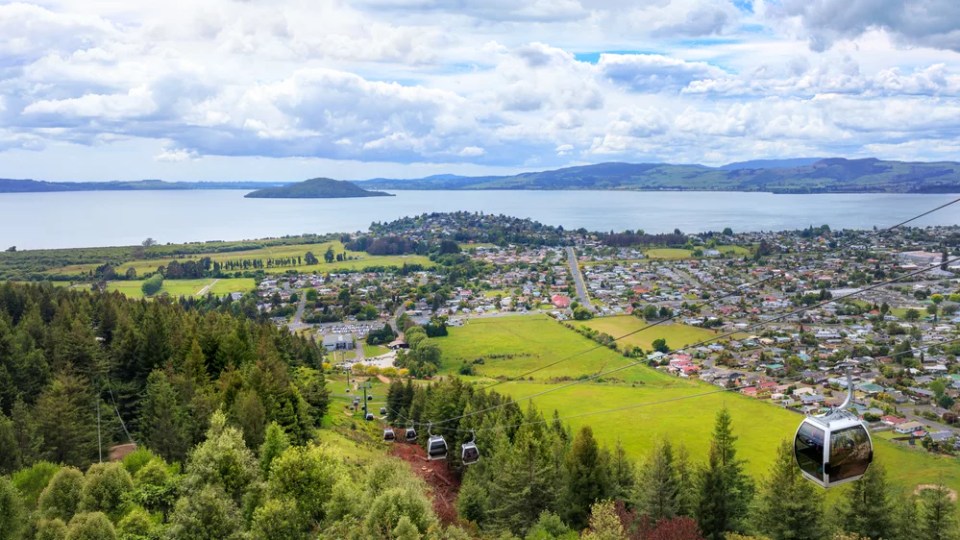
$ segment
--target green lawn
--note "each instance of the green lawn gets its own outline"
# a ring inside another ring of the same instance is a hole
[[[401,266],[405,263],[410,264],[420,264],[429,268],[434,265],[427,257],[418,255],[394,256],[374,256],[363,252],[347,251],[339,240],[322,243],[272,246],[242,251],[202,254],[197,254],[175,259],[181,262],[209,257],[213,261],[222,263],[229,260],[260,259],[266,263],[267,259],[277,259],[303,257],[307,251],[311,251],[321,262],[315,265],[285,266],[265,268],[267,273],[282,273],[294,268],[304,272],[329,272],[339,270],[357,270],[371,266]],[[132,267],[140,275],[156,271],[157,267],[167,263],[175,257],[137,260],[121,264],[117,269],[118,274],[122,274]],[[82,264],[62,267],[48,271],[57,274],[80,274],[88,272],[96,268],[97,264]],[[345,253],[351,260],[328,263],[323,261],[324,252],[331,246],[336,253]]]
[[[667,322],[629,336],[617,342],[629,346],[638,346],[646,350],[651,350],[653,341],[659,338],[664,338],[671,349],[676,349],[708,339],[717,335],[714,331],[697,327],[681,324]],[[577,323],[618,338],[649,325],[645,320],[629,315],[597,318]]]
[[[362,343],[364,353],[367,358],[378,356],[385,354],[390,351],[387,347],[378,345],[369,345],[363,341],[363,345]]]
[[[164,280],[163,285],[159,294],[166,293],[173,297],[186,296],[194,296],[201,292],[206,286],[213,284],[208,291],[216,295],[224,295],[234,292],[247,292],[253,289],[255,285],[253,278],[221,278],[217,280],[210,278],[200,279],[172,280]],[[140,298],[144,296],[141,289],[143,280],[131,280],[129,281],[112,281],[107,284],[107,291],[118,291],[131,298]]]
[[[589,424],[601,442],[612,447],[619,439],[633,458],[644,459],[659,439],[668,438],[676,444],[685,444],[695,461],[705,461],[716,412],[725,405],[731,410],[740,457],[747,460],[746,470],[757,479],[767,472],[780,441],[792,439],[802,417],[764,401],[744,397],[695,380],[675,378],[642,366],[629,368],[626,380],[643,382],[637,385],[584,383],[557,390],[532,400],[547,417],[555,410],[575,429]],[[450,328],[448,337],[435,339],[443,351],[443,369],[445,373],[455,372],[464,359],[485,358],[485,363],[475,367],[481,377],[512,376],[591,348],[592,342],[544,316],[474,319],[463,327]],[[882,436],[875,437],[876,462],[885,464],[890,480],[905,486],[942,481],[960,491],[960,464],[956,459],[931,455],[920,449],[892,443]],[[541,382],[513,381],[497,386],[496,391],[521,398],[573,382],[545,383],[545,378],[565,376],[574,379],[579,375],[612,369],[631,362],[606,349],[599,349],[570,359],[534,375]],[[626,330],[643,325],[643,321],[629,317],[594,319],[589,324],[607,324],[611,330]],[[677,325],[670,334],[678,344],[705,330]],[[830,498],[841,496],[843,490],[830,490]],[[494,357],[509,354],[516,355],[508,359]]]
[[[646,250],[644,253],[649,259],[677,260],[691,258],[692,258],[693,254],[692,250],[673,248],[655,248]]]
[[[564,358],[571,357],[557,365],[530,375],[536,379],[543,380],[559,377],[577,377],[614,369],[630,364],[632,360],[606,348],[598,348],[596,343],[568,329],[544,314],[473,319],[463,326],[448,328],[449,336],[434,339],[441,349],[443,358],[442,373],[456,373],[463,362],[482,358],[484,363],[475,365],[476,374],[488,377],[506,376],[513,377]],[[648,369],[635,366],[610,376],[630,382],[673,384],[675,379]]]
[[[738,257],[749,256],[752,252],[747,248],[742,246],[730,245],[723,245],[715,247],[715,249],[724,254],[731,254]]]
[[[706,459],[716,411],[726,405],[731,411],[739,456],[747,460],[746,471],[757,478],[766,473],[774,458],[777,446],[781,440],[792,440],[802,416],[764,402],[729,392],[706,395],[612,412],[571,418],[567,421],[575,429],[589,424],[600,441],[611,447],[620,440],[631,456],[644,459],[658,440],[668,438],[675,444],[685,444],[695,462]],[[532,399],[538,407],[548,418],[556,409],[562,417],[587,414],[639,404],[654,403],[719,390],[711,385],[680,381],[671,387],[655,386],[630,387],[592,384],[582,384],[560,390]],[[890,479],[898,484],[911,487],[924,483],[935,483],[941,479],[952,488],[960,491],[960,463],[954,458],[934,456],[921,449],[908,448],[874,436],[876,461],[884,465]],[[519,398],[537,393],[553,386],[543,384],[510,382],[497,387],[497,391]]]

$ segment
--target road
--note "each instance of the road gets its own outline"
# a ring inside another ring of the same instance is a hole
[[[288,325],[288,329],[292,332],[294,332],[306,325],[301,322],[304,314],[306,303],[306,294],[302,291],[297,291],[299,294],[299,301],[297,309],[293,319]]]
[[[405,312],[405,307],[402,302],[399,307],[395,311],[394,316],[387,322],[391,327],[396,335],[401,336],[400,331],[398,327],[397,321],[401,315]]]
[[[574,247],[568,246],[566,249],[568,264],[572,278],[573,278],[577,294],[580,304],[592,311],[596,311],[589,298],[582,274],[580,270]]]

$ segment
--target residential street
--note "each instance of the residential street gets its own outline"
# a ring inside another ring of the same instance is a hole
[[[578,299],[583,306],[592,311],[596,311],[589,298],[582,274],[579,268],[579,265],[575,251],[573,247],[566,247],[566,253],[571,275],[574,281]]]

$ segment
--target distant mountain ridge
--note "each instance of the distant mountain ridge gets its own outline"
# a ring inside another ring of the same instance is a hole
[[[101,191],[138,191],[169,190],[258,189],[286,184],[285,182],[262,182],[240,181],[216,182],[170,182],[159,180],[120,181],[88,182],[53,182],[28,179],[0,179],[0,193],[58,192]]]
[[[398,179],[380,178],[342,182],[366,189],[408,190],[640,190],[754,191],[790,194],[795,193],[960,193],[960,162],[916,162],[886,161],[873,158],[859,159],[833,158],[789,158],[738,162],[716,167],[693,164],[629,163],[612,162],[501,176],[465,176],[441,174],[415,179]],[[0,193],[79,191],[190,190],[211,189],[247,189],[254,190],[296,185],[290,182],[169,182],[154,180],[103,182],[53,182],[0,179]]]
[[[325,178],[313,178],[305,181],[282,186],[266,188],[254,191],[245,195],[245,198],[292,198],[296,199],[317,198],[346,198],[394,196],[384,192],[366,190],[353,183]]]
[[[843,158],[798,158],[783,160],[763,160],[735,163],[719,167],[647,163],[634,164],[613,162],[504,176],[462,177],[433,177],[406,180],[380,179],[354,182],[364,187],[397,190],[479,190],[502,189],[549,190],[687,190],[710,191],[756,191],[778,193],[960,193],[960,162],[916,162],[884,161],[872,158],[850,160]]]

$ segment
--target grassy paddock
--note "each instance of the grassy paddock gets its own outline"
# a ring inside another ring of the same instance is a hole
[[[644,459],[659,439],[669,438],[675,444],[685,444],[696,462],[705,461],[716,413],[723,406],[729,407],[733,419],[739,456],[747,460],[746,470],[757,479],[766,474],[775,456],[777,446],[783,439],[792,440],[802,416],[762,401],[741,396],[698,381],[672,377],[642,366],[636,366],[626,371],[629,375],[621,378],[644,383],[635,385],[583,383],[537,397],[533,401],[546,416],[557,410],[561,416],[586,415],[567,420],[573,428],[590,425],[601,442],[611,447],[619,440],[633,458]],[[471,320],[466,326],[451,328],[449,337],[435,339],[443,351],[443,372],[454,373],[464,359],[485,358],[485,364],[475,366],[484,383],[499,375],[513,376],[594,347],[594,343],[544,316],[522,316]],[[884,463],[891,481],[906,487],[942,480],[951,487],[960,491],[960,468],[955,458],[941,457],[874,437],[877,463]],[[505,383],[495,388],[498,392],[522,398],[560,385],[542,382],[549,377],[576,376],[619,367],[631,361],[606,349],[598,349],[570,359],[534,375],[541,382],[519,381]],[[626,330],[644,323],[639,320],[600,319],[588,322],[631,323],[619,329]],[[512,359],[491,359],[491,355],[516,354]],[[841,496],[843,490],[830,490],[829,498]],[[684,339],[668,337],[676,348]],[[617,408],[625,408],[616,412],[606,412]]]
[[[653,341],[659,338],[664,338],[671,349],[676,349],[708,339],[717,335],[712,330],[676,323],[664,323],[629,336],[617,342],[621,344],[631,346],[638,346],[646,350],[651,350]],[[616,338],[638,330],[650,324],[645,321],[636,317],[627,315],[597,318],[578,323],[600,332],[604,332]]]
[[[172,280],[164,280],[163,285],[158,295],[167,294],[174,297],[185,296],[196,296],[208,286],[211,286],[205,293],[212,293],[216,295],[224,295],[234,292],[247,292],[253,289],[255,284],[252,278],[204,278],[200,279]],[[129,281],[112,281],[107,283],[107,291],[118,291],[131,298],[143,298],[142,286],[143,280],[131,280]]]
[[[158,266],[166,265],[171,260],[182,262],[209,257],[212,261],[221,263],[231,260],[256,259],[263,260],[303,257],[307,251],[311,251],[321,262],[315,265],[302,264],[298,266],[288,266],[263,269],[268,273],[282,273],[292,269],[304,272],[330,272],[338,270],[358,270],[371,266],[400,266],[404,264],[420,264],[426,267],[434,265],[427,257],[416,255],[394,256],[376,256],[361,252],[346,250],[340,241],[332,241],[323,243],[270,246],[256,249],[231,252],[193,254],[187,256],[136,260],[125,263],[117,267],[117,273],[122,274],[132,267],[140,275],[155,272]],[[47,272],[64,275],[75,274],[84,274],[95,269],[98,264],[81,264],[65,266]],[[323,261],[323,257],[328,248],[332,248],[336,254],[344,253],[353,260],[328,263]]]
[[[651,259],[670,260],[678,260],[692,258],[694,253],[690,250],[677,248],[652,248],[654,249],[649,249],[644,252],[645,256]]]
[[[666,438],[675,444],[685,444],[695,462],[706,460],[716,412],[725,405],[731,411],[739,456],[747,461],[746,471],[757,479],[766,474],[775,457],[777,445],[783,440],[792,440],[796,429],[802,419],[800,415],[758,400],[731,393],[719,393],[690,397],[719,390],[707,384],[688,383],[669,387],[630,387],[589,384],[577,385],[535,398],[534,402],[546,416],[558,411],[561,416],[577,415],[640,404],[651,404],[621,411],[573,418],[568,421],[575,430],[584,425],[590,425],[599,440],[611,448],[619,439],[629,454],[637,458],[645,458],[658,441]],[[960,490],[960,470],[956,459],[929,454],[921,448],[913,449],[874,436],[876,462],[884,465],[891,481],[906,487],[941,481],[956,490]],[[549,389],[550,385],[512,382],[497,387],[498,391],[520,398]],[[670,399],[676,401],[655,404]]]
[[[477,374],[489,377],[505,376],[512,377],[567,357],[572,357],[555,366],[538,372],[531,377],[542,380],[560,377],[575,378],[613,369],[630,364],[632,360],[606,348],[598,348],[596,343],[564,327],[544,314],[521,316],[497,317],[473,319],[463,326],[449,328],[449,336],[434,340],[441,347],[443,362],[441,373],[455,373],[464,361],[470,362],[476,359],[483,359],[484,363],[474,365]],[[632,367],[610,376],[627,381],[670,385],[674,379],[648,369]]]

